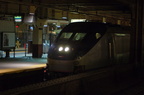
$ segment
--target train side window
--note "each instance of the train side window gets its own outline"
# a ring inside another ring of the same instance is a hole
[[[102,36],[101,35],[100,33],[96,33],[95,37],[96,35],[96,39],[98,39]]]

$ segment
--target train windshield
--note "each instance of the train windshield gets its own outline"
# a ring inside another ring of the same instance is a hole
[[[74,41],[78,41],[83,39],[85,37],[86,33],[76,33],[73,38],[72,40]]]
[[[59,40],[60,41],[62,40],[69,41],[67,40],[71,41],[69,40],[74,41],[81,41],[86,35],[86,33],[70,33],[64,32],[60,35]]]
[[[74,33],[69,33],[63,32],[60,37],[60,39],[69,39],[72,35]]]

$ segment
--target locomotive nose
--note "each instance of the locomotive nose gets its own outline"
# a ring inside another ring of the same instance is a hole
[[[64,45],[55,44],[52,49],[52,46],[51,49],[48,54],[49,56],[49,58],[58,59],[65,59],[63,60],[68,59],[69,60],[74,59],[74,54],[75,52],[73,47],[69,45],[66,45],[62,44]]]

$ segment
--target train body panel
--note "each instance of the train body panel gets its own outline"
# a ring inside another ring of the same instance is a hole
[[[125,64],[129,63],[129,59],[130,55],[129,56],[130,52],[130,31],[131,31],[130,27],[115,27],[117,28],[112,27],[114,28],[109,28],[108,32],[111,34],[111,38],[108,40],[110,40],[109,43],[110,46],[108,46],[112,49],[110,49],[111,55],[110,53],[111,57],[112,61],[114,61],[111,63],[118,64]]]
[[[50,64],[51,62],[49,69],[50,71],[59,72],[73,72],[75,60],[67,60],[69,61],[64,60],[60,60],[48,59],[49,61]]]
[[[114,55],[117,64],[124,64],[129,62],[129,55],[130,51],[129,53],[130,49],[130,34],[114,34],[114,37],[112,38],[114,38],[115,56]]]
[[[105,66],[110,65],[109,60],[109,51],[108,42],[107,40],[108,36],[107,34],[103,36],[97,43],[88,53],[83,56],[79,62],[79,65],[85,65],[85,70],[87,70],[101,67]]]
[[[52,45],[49,50],[48,55],[48,64],[47,62],[48,71],[53,72],[75,72],[75,70],[83,68],[82,70],[86,70],[95,69],[101,67],[109,66],[115,64],[124,64],[129,62],[130,40],[130,30],[131,29],[116,25],[112,25],[101,23],[82,22],[80,23],[74,23],[67,26],[61,32],[54,43]]]

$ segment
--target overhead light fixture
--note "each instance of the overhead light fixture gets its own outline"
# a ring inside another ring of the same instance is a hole
[[[35,16],[33,15],[29,15],[31,14],[24,16],[24,23],[34,23],[35,21]]]
[[[62,17],[62,19],[67,19],[67,17]]]
[[[85,22],[87,20],[85,19],[71,19],[71,22]]]

